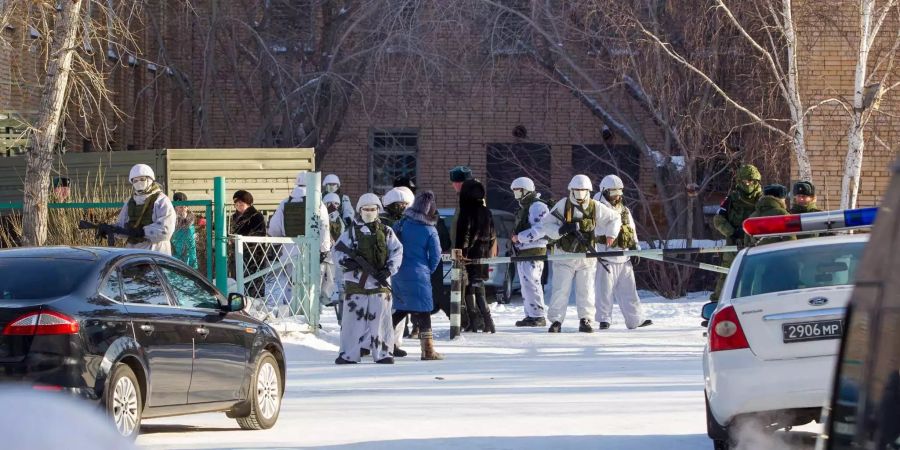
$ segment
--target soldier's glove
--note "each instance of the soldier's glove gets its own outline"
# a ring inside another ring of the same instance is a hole
[[[573,232],[577,231],[577,224],[575,223],[563,223],[559,228],[558,234],[561,236],[567,235]]]
[[[378,271],[375,275],[376,280],[377,280],[383,285],[387,285],[389,279],[391,275],[389,270],[385,268]]]
[[[109,235],[108,230],[103,227],[97,227],[95,235],[98,240],[104,240],[108,239]]]
[[[131,228],[127,229],[128,231],[128,236],[136,238],[143,238],[145,237],[145,233],[144,228],[139,226],[139,227],[135,228]]]
[[[358,263],[354,260],[352,258],[348,258],[341,262],[341,265],[345,271],[352,272],[357,271],[360,267],[359,263]]]

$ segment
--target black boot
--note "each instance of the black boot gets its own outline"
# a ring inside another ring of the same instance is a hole
[[[496,333],[496,328],[491,316],[490,310],[489,309],[485,311],[483,319],[484,323],[483,332],[492,334]]]
[[[653,324],[652,320],[648,319],[646,320],[645,320],[637,327],[644,327],[648,326],[653,325]]]
[[[522,320],[516,322],[515,325],[518,327],[541,327],[546,326],[546,319],[542,317],[527,317]]]
[[[394,357],[405,357],[409,354],[404,350],[395,345],[394,348],[393,353]]]
[[[463,331],[476,332],[480,330],[484,327],[484,322],[481,315],[481,312],[476,305],[474,294],[465,296],[466,314],[468,319],[466,328]]]
[[[552,324],[548,330],[549,333],[561,333],[561,322],[556,321],[552,323]]]
[[[339,356],[335,361],[335,364],[340,365],[353,364],[357,364],[357,362],[353,361],[346,360]]]
[[[374,361],[378,364],[394,364],[394,358],[392,357],[386,357],[376,361]]]
[[[594,330],[593,330],[590,319],[581,319],[579,325],[579,332],[589,333],[593,333]]]
[[[610,323],[608,322],[600,322],[598,328],[601,330],[605,330],[610,328]]]

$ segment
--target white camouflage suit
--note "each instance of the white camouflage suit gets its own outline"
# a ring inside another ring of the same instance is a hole
[[[136,244],[127,243],[125,247],[132,248],[145,249],[159,252],[171,256],[171,245],[170,241],[176,227],[176,214],[172,202],[164,193],[160,192],[154,204],[146,207],[152,209],[152,223],[144,227],[144,240]],[[117,219],[117,226],[126,228],[129,220],[128,205],[126,201]],[[134,194],[133,198],[139,208],[143,208],[146,200],[153,194],[143,195]]]
[[[604,257],[608,271],[601,266],[597,267],[595,283],[596,301],[597,305],[596,322],[612,323],[613,302],[618,303],[625,320],[626,328],[631,329],[637,328],[643,321],[643,313],[639,297],[637,293],[633,267],[629,256]],[[634,232],[635,241],[638,241],[635,225],[631,212],[622,202],[617,206],[613,206],[603,197],[602,193],[597,193],[594,199],[614,210],[619,214],[627,214],[628,224]],[[615,247],[607,247],[605,242],[598,242],[596,248],[598,252],[624,250],[632,250]],[[609,236],[618,236],[619,232],[611,228],[603,227],[598,227],[600,233]]]
[[[592,320],[596,314],[594,288],[594,284],[597,262],[596,258],[581,258],[577,259],[553,261],[551,275],[552,295],[548,313],[548,322],[564,322],[569,298],[574,282],[577,310],[579,319]],[[595,236],[601,236],[597,233],[601,227],[606,230],[618,232],[621,222],[620,216],[608,207],[594,200],[590,200],[594,205]],[[570,196],[557,202],[551,210],[542,221],[543,229],[548,237],[555,240],[560,238],[559,229],[563,222],[559,217],[564,217],[566,203],[572,201]],[[580,211],[576,207],[573,212],[573,219],[577,220],[583,217]],[[558,244],[553,254],[567,254]]]
[[[545,261],[522,261],[516,263],[516,270],[520,280],[521,290],[526,316],[532,318],[546,318],[546,309],[542,281],[542,275]],[[529,223],[531,227],[517,234],[518,243],[514,245],[518,251],[538,248],[546,248],[548,241],[542,225],[543,218],[549,214],[549,207],[541,201],[534,201],[529,208]]]
[[[286,305],[290,303],[292,282],[291,277],[293,273],[293,259],[298,257],[300,251],[295,244],[283,244],[278,258],[283,268],[279,271],[277,276],[266,276],[266,303],[271,307],[278,305]],[[324,204],[320,202],[319,213],[317,219],[320,235],[320,252],[329,252],[332,246],[332,240],[329,232],[328,213]],[[284,222],[284,205],[289,201],[285,198],[279,205],[269,222],[267,233],[272,237],[286,237]],[[297,186],[291,192],[290,199],[292,203],[303,202],[306,197],[306,186]]]
[[[377,361],[392,356],[394,345],[394,329],[391,316],[392,310],[392,298],[390,293],[360,294],[348,294],[342,302],[341,338],[339,358],[358,363],[361,359],[361,349],[370,349],[373,359]],[[403,246],[390,227],[383,226],[388,254],[385,268],[393,275],[397,273],[402,262]],[[351,271],[344,270],[343,277],[345,287],[348,282],[358,284],[362,275],[361,270]],[[351,237],[352,228],[344,231],[338,241],[355,251],[358,245]],[[368,276],[363,289],[376,289],[380,286],[373,276]],[[336,248],[333,250],[335,260],[342,264],[350,257]],[[369,227],[354,220],[356,231],[366,234],[374,232]]]

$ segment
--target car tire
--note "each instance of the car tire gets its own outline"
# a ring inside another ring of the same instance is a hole
[[[267,351],[262,351],[248,390],[248,402],[250,406],[250,414],[245,417],[235,418],[241,429],[250,430],[268,429],[274,426],[278,419],[284,391],[282,378],[278,363],[272,354]]]
[[[104,396],[104,404],[107,411],[113,421],[118,432],[124,437],[132,440],[136,438],[140,431],[143,403],[139,381],[131,367],[123,363],[116,363],[110,376],[110,381]]]

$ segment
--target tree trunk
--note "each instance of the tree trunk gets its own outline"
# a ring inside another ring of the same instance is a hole
[[[805,144],[805,123],[804,112],[800,96],[800,92],[797,55],[797,39],[793,21],[791,0],[782,0],[782,28],[787,55],[787,62],[788,66],[784,83],[784,92],[791,116],[792,121],[791,140],[798,166],[799,180],[812,181],[812,174],[811,165]]]
[[[31,147],[26,156],[26,170],[24,192],[23,224],[25,245],[40,246],[46,241],[47,232],[49,188],[51,168],[67,97],[67,87],[74,56],[82,6],[82,0],[61,1],[58,6],[59,12],[54,33],[47,38],[52,40],[49,47],[49,60],[36,127],[31,134]]]
[[[875,0],[861,0],[859,12],[860,25],[859,32],[859,44],[854,84],[853,112],[848,132],[848,144],[841,189],[841,209],[856,208],[861,173],[863,154],[865,143],[864,139],[865,109],[868,105],[864,105],[864,92],[867,75],[868,56],[872,40],[872,23]]]

